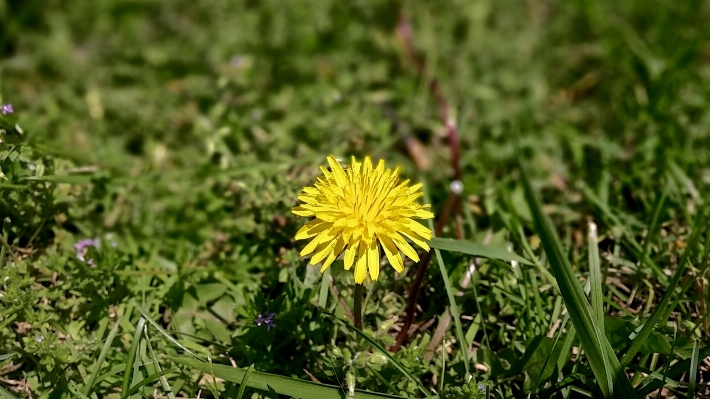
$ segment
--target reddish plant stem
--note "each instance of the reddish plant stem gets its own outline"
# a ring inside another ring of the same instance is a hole
[[[429,89],[436,101],[439,109],[440,116],[445,126],[448,138],[451,156],[451,165],[453,170],[454,180],[459,181],[463,178],[460,164],[460,152],[457,128],[454,119],[450,114],[448,102],[442,92],[439,83],[434,77],[428,81]],[[404,324],[398,334],[395,344],[390,347],[390,351],[396,352],[407,338],[416,312],[417,299],[432,257],[432,252],[428,251],[422,258],[417,268],[417,272],[409,292],[408,303]],[[463,232],[460,215],[462,205],[458,193],[451,191],[436,222],[434,236],[440,236],[453,211],[456,228],[456,235],[459,240],[463,239]],[[407,56],[412,60],[420,74],[426,77],[426,64],[424,59],[415,49],[413,44],[411,24],[402,13],[397,28],[397,34],[405,50]]]
[[[418,265],[416,274],[409,293],[407,309],[404,323],[396,338],[395,343],[388,349],[392,352],[398,351],[404,341],[407,339],[410,327],[413,323],[416,310],[417,301],[419,292],[422,285],[429,265],[432,257],[432,250],[423,255]],[[436,222],[435,229],[435,236],[439,236],[450,216],[458,201],[458,196],[452,193],[448,197]]]

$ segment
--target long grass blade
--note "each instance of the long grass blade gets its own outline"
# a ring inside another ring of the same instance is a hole
[[[699,342],[697,339],[694,343],[693,348],[691,359],[689,378],[688,390],[687,395],[687,399],[693,399],[695,396],[696,384],[698,371],[699,355]]]
[[[127,392],[130,386],[131,377],[133,374],[134,365],[139,344],[140,340],[141,340],[142,332],[145,328],[146,319],[142,316],[138,321],[131,345],[129,350],[123,378],[122,387],[122,392]]]
[[[284,395],[296,398],[307,399],[317,398],[322,399],[343,399],[344,395],[340,387],[326,384],[320,384],[288,377],[254,371],[246,383],[250,388],[267,391],[270,385],[279,395]],[[208,364],[186,356],[169,357],[172,361],[213,376],[235,383],[240,383],[244,377],[246,370],[217,364]],[[404,397],[374,392],[356,390],[356,399],[401,399]]]
[[[318,299],[318,304],[319,308],[324,309],[327,307],[327,303],[329,292],[329,282],[331,274],[331,267],[325,270],[322,276]]]
[[[592,314],[591,308],[584,295],[569,261],[564,252],[559,238],[552,223],[542,209],[537,192],[533,189],[525,163],[520,159],[520,165],[522,173],[522,180],[525,188],[528,204],[532,212],[536,230],[541,239],[544,250],[547,256],[554,275],[558,282],[559,289],[582,344],[586,350],[588,360],[603,395],[608,398],[617,397],[625,397],[632,398],[636,397],[634,390],[625,374],[606,337]]]
[[[455,333],[458,341],[459,347],[463,354],[465,368],[467,376],[470,375],[470,361],[468,351],[468,347],[461,323],[460,313],[456,302],[454,290],[447,269],[440,251],[437,247],[434,247],[435,254],[447,295],[450,310],[455,326]],[[449,240],[441,239],[435,237],[431,240],[437,243],[449,243],[451,248],[468,248],[475,247],[482,252],[486,252],[488,247],[464,241]],[[428,222],[431,231],[435,230],[431,219]],[[505,256],[513,255],[519,257],[505,250]],[[483,255],[464,252],[476,256],[483,256]],[[428,191],[424,191],[428,201]]]
[[[13,394],[9,391],[5,390],[1,385],[0,387],[0,397],[4,398],[5,399],[19,399],[18,397]]]
[[[603,304],[602,281],[601,265],[597,240],[597,227],[595,223],[591,222],[589,223],[588,242],[588,253],[590,273],[589,277],[590,289],[590,296],[592,311],[601,330],[604,331],[604,315]]]
[[[459,345],[459,349],[463,352],[464,362],[464,366],[467,374],[470,374],[469,365],[470,361],[468,351],[468,347],[462,327],[460,313],[455,298],[454,292],[443,258],[439,249],[434,249],[437,260],[442,277],[449,302],[450,311],[451,311],[455,326],[455,332]]]
[[[368,365],[368,370],[380,380],[387,389],[391,392],[397,396],[398,392],[390,383],[390,382],[385,379],[379,372]]]
[[[149,354],[156,372],[161,372],[162,368],[156,354],[153,349],[149,338],[147,329],[144,329],[143,331]],[[175,396],[166,378],[163,374],[159,379],[164,392],[166,393],[167,399],[175,399]]]

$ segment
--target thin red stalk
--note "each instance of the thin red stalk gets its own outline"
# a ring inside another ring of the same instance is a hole
[[[461,181],[462,175],[460,164],[460,151],[457,128],[454,119],[450,115],[448,102],[442,92],[439,83],[434,77],[428,81],[430,91],[437,102],[441,118],[445,126],[449,143],[454,180]],[[404,324],[397,337],[394,345],[389,350],[396,353],[408,336],[409,330],[414,320],[418,296],[432,256],[431,251],[423,256],[418,266],[416,275],[411,287],[408,299],[408,304]],[[453,211],[456,225],[456,235],[459,240],[463,239],[463,230],[461,224],[461,202],[458,194],[452,191],[449,195],[435,225],[435,236],[440,236]],[[404,15],[401,15],[397,28],[397,34],[404,47],[406,54],[414,63],[419,73],[426,77],[426,64],[424,58],[418,54],[413,44],[411,25]]]
[[[409,293],[407,309],[404,323],[396,338],[396,342],[390,348],[390,352],[397,352],[408,336],[409,329],[413,323],[414,319],[419,291],[422,285],[429,265],[432,257],[432,250],[423,255],[418,265],[416,274]],[[441,213],[437,219],[435,227],[435,235],[439,236],[450,216],[452,210],[455,208],[458,197],[452,193],[448,196]]]

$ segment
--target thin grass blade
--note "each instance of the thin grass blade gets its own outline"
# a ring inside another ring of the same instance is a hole
[[[139,344],[140,340],[141,340],[142,332],[145,328],[146,319],[143,317],[141,317],[138,322],[136,326],[136,330],[134,334],[130,349],[129,350],[123,378],[122,388],[122,392],[128,391],[133,373],[134,365]]]
[[[688,244],[668,285],[660,301],[643,327],[636,337],[635,336],[630,347],[621,360],[622,365],[628,365],[640,349],[656,325],[667,320],[669,314],[672,310],[671,298],[675,296],[675,290],[684,274],[690,258],[697,247],[705,227],[705,217],[704,212],[699,211],[693,227],[693,231],[689,240]]]
[[[145,339],[151,360],[156,372],[161,372],[162,368],[156,354],[153,349],[148,334],[147,329],[144,329],[143,331]],[[174,399],[176,398],[168,382],[166,377],[164,376],[160,376],[159,380],[163,389],[168,399]]]
[[[189,354],[195,358],[202,361],[200,357],[180,343],[173,337],[154,320],[151,317],[149,313],[134,301],[132,301],[133,304],[139,311],[149,324],[150,324],[169,341],[180,348],[184,352]]]
[[[455,333],[461,350],[464,356],[464,365],[467,377],[470,375],[470,362],[467,342],[463,330],[461,322],[460,313],[455,298],[454,290],[447,269],[440,251],[436,246],[434,249],[438,266],[443,279],[451,313],[455,326]],[[471,244],[475,247],[479,247],[485,252],[488,247],[464,241],[445,239],[440,239],[435,236],[432,240],[439,244],[443,243],[448,244],[450,248],[456,248],[471,249]],[[430,201],[428,189],[424,188],[424,195],[428,203]],[[435,231],[431,218],[428,222],[429,228],[432,232]],[[511,255],[518,256],[505,250],[506,256]],[[475,256],[483,256],[467,252],[463,252]]]
[[[240,387],[238,391],[236,399],[241,399],[243,396],[248,382],[250,377],[254,370],[254,363],[247,368],[247,369],[240,383]]]
[[[604,331],[604,317],[601,266],[597,238],[597,226],[594,222],[590,222],[588,229],[588,253],[590,273],[589,277],[590,287],[590,297],[593,314],[602,331]]]
[[[171,373],[175,372],[178,370],[171,369],[168,369],[152,374],[145,378],[135,385],[133,386],[121,396],[121,399],[125,399],[132,395],[136,393],[143,387],[154,382],[159,380],[161,376]]]
[[[88,382],[87,383],[82,390],[82,393],[87,396],[89,396],[92,388],[100,371],[107,354],[119,329],[119,323],[115,323],[108,335],[97,360]]]
[[[379,381],[383,383],[392,394],[397,395],[399,394],[397,390],[390,383],[390,382],[385,379],[379,372],[368,365],[368,369],[371,373],[377,377]]]
[[[321,309],[325,309],[327,307],[327,303],[329,292],[329,284],[331,273],[331,267],[325,270],[322,276],[318,299],[318,305]]]
[[[697,339],[694,343],[691,359],[688,388],[687,399],[693,399],[695,396],[696,384],[698,371],[699,355],[699,342]]]
[[[457,339],[459,342],[459,349],[463,352],[464,358],[464,364],[467,375],[470,375],[469,365],[470,361],[468,351],[468,347],[462,327],[460,313],[455,299],[454,292],[443,258],[439,249],[434,249],[437,260],[442,277],[449,302],[449,306],[455,326],[455,331]]]

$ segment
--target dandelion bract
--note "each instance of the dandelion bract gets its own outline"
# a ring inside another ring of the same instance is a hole
[[[316,217],[300,229],[295,236],[296,240],[312,239],[301,252],[301,256],[313,254],[309,263],[314,265],[322,262],[321,272],[325,271],[344,250],[344,266],[347,271],[354,265],[355,282],[362,285],[368,272],[372,280],[378,280],[381,246],[389,262],[396,271],[401,272],[405,269],[400,252],[415,261],[419,260],[418,255],[407,239],[429,252],[429,247],[426,241],[431,239],[433,232],[412,219],[428,219],[434,216],[428,209],[430,205],[420,205],[415,201],[422,195],[420,183],[409,187],[409,180],[399,182],[399,169],[386,169],[383,159],[374,168],[370,158],[366,157],[362,164],[353,158],[350,166],[345,169],[331,155],[327,159],[330,170],[322,166],[323,176],[318,178],[313,187],[305,187],[298,198],[304,203],[292,210],[297,216]]]

